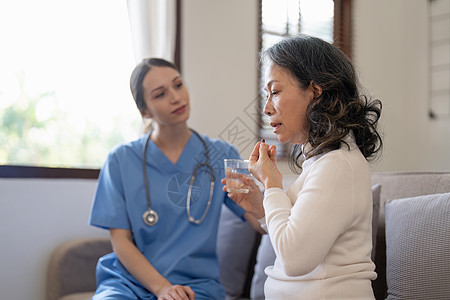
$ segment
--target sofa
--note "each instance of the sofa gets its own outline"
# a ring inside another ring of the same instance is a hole
[[[450,289],[450,172],[389,172],[372,174],[374,207],[373,222],[373,242],[374,246],[372,256],[376,266],[377,278],[372,284],[376,299],[447,299]],[[274,262],[275,257],[268,235],[261,235],[255,232],[251,226],[235,216],[224,206],[221,217],[218,238],[218,256],[221,269],[221,280],[227,292],[227,300],[250,299],[264,299],[263,287],[266,276],[263,269]],[[47,300],[73,300],[90,299],[95,289],[95,267],[98,257],[111,251],[111,244],[107,238],[88,238],[69,241],[57,247],[51,255],[47,276]],[[284,187],[288,186],[295,180],[296,176],[284,176]]]

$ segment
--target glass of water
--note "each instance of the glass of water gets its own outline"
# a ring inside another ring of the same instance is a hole
[[[253,180],[252,176],[248,170],[248,160],[238,159],[224,159],[224,163],[226,180],[227,191],[231,193],[249,193],[249,188],[242,180],[243,177]]]

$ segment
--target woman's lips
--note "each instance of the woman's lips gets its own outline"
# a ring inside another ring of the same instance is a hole
[[[278,123],[272,122],[271,121],[270,126],[274,127],[273,128],[273,132],[276,133],[280,127],[281,127],[282,123]]]
[[[180,114],[184,113],[186,109],[186,105],[184,105],[178,108],[173,111],[172,110],[172,114]]]

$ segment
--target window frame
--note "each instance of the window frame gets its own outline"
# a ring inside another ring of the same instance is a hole
[[[30,166],[6,165],[0,165],[0,178],[62,178],[66,179],[70,178],[77,179],[97,179],[100,171],[100,169],[67,168],[52,167]]]
[[[334,44],[339,48],[351,59],[352,57],[352,0],[334,0],[334,21],[333,32]]]

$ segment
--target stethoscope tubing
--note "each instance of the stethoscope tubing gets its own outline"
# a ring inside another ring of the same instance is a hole
[[[186,203],[187,205],[187,215],[189,222],[199,225],[203,222],[206,217],[211,205],[214,188],[215,178],[215,173],[209,161],[209,151],[205,140],[194,130],[190,129],[201,141],[204,147],[205,151],[205,162],[196,165],[192,174],[189,186]],[[192,190],[193,184],[198,170],[203,167],[207,167],[211,182],[210,185],[210,190],[207,205],[203,214],[200,219],[196,219],[190,215],[190,206]],[[144,184],[145,188],[147,204],[147,209],[144,213],[142,217],[145,224],[149,226],[153,226],[158,223],[159,217],[158,213],[151,208],[151,204],[148,180],[147,167],[146,168],[147,163],[146,156],[148,144],[152,132],[150,131],[146,139],[144,147],[142,159],[143,165]]]

